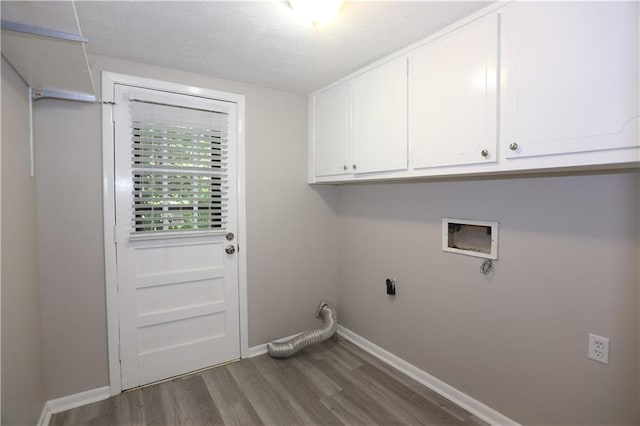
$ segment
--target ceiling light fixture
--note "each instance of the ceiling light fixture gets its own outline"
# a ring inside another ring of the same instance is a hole
[[[315,27],[325,24],[330,21],[336,16],[342,5],[343,0],[289,0],[290,5],[295,12],[306,21],[311,23]]]

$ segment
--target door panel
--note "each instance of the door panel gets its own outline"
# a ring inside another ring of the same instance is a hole
[[[493,15],[454,31],[409,54],[409,142],[412,153],[412,165],[414,169],[430,167],[495,162],[497,158],[497,95],[498,33],[498,15]]]
[[[349,147],[350,103],[350,83],[344,83],[314,95],[315,109],[315,176],[324,176],[338,175],[347,173],[347,166],[350,162]]]
[[[132,149],[132,134],[140,138],[141,131],[132,124],[131,96],[153,105],[176,105],[187,109],[183,117],[176,117],[177,134],[184,129],[185,117],[192,119],[189,96],[116,85],[115,127],[116,225],[119,324],[122,384],[124,390],[238,358],[240,354],[238,275],[237,254],[226,254],[225,247],[235,244],[235,240],[228,241],[226,236],[229,231],[237,235],[236,184],[235,105],[194,97],[193,109],[199,111],[228,111],[228,133],[226,145],[210,135],[218,130],[199,131],[195,136],[176,136],[176,131],[171,130],[172,116],[163,111],[161,118],[148,118],[146,125],[150,136],[145,141],[147,151],[158,160],[138,159],[142,155]],[[165,217],[156,234],[147,227],[142,235],[136,234],[141,215],[132,208],[139,203],[132,188],[149,177],[136,168],[141,161],[152,166],[154,175],[162,176],[148,186],[151,200],[157,190],[157,208]],[[163,159],[176,157],[176,150],[184,150],[184,156],[194,155],[201,158],[209,145],[216,143],[209,166],[196,172],[214,175],[218,186],[205,186],[187,172],[183,175],[162,163]],[[197,225],[181,226],[189,221],[172,217],[170,209],[179,209],[182,196],[194,206],[192,210],[179,210],[179,218],[208,217],[225,211],[222,225],[209,229],[197,229]],[[214,203],[217,210],[206,210],[198,201],[218,192],[223,194]],[[178,192],[170,192],[172,183],[179,188]]]
[[[402,56],[370,70],[355,78],[352,83],[352,106],[353,124],[352,128],[353,150],[353,158],[352,171],[356,173],[365,173],[407,169],[407,57]]]
[[[638,145],[639,87],[638,26],[639,2],[515,2],[506,9],[506,38],[504,62],[507,124],[506,129],[506,158],[512,158],[624,148]]]
[[[194,305],[200,303],[210,303],[224,301],[224,282],[223,278],[213,278],[211,279],[201,279],[176,283],[173,279],[165,281],[162,285],[158,285],[138,288],[137,297],[138,310],[142,315],[158,311],[166,310],[170,309],[176,305],[181,306],[185,306]]]

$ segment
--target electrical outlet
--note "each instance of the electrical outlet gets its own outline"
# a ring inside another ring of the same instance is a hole
[[[588,355],[589,358],[602,363],[608,364],[609,356],[609,339],[605,337],[600,336],[593,334],[589,334],[589,338]]]

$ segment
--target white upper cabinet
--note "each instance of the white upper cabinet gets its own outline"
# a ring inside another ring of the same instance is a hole
[[[314,115],[312,119],[314,127],[315,169],[315,176],[328,176],[345,174],[352,169],[349,140],[350,132],[350,93],[351,87],[350,83],[346,82],[316,94],[312,97]]]
[[[394,171],[407,169],[407,57],[403,56],[383,64],[352,79],[312,95],[312,145],[313,158],[312,165],[314,172],[310,179],[332,180],[336,178],[341,180],[359,174]]]
[[[409,54],[409,145],[411,152],[411,165],[413,169],[480,163],[492,163],[497,160],[498,56],[499,16],[494,14],[440,37]]]
[[[505,94],[506,132],[504,142],[505,157],[512,158],[616,149],[638,146],[639,85],[638,26],[639,2],[569,2],[565,3],[527,2],[512,4],[506,8],[505,46],[503,67]]]
[[[367,69],[311,96],[312,128],[310,143],[310,182],[337,182],[506,173],[640,165],[640,1],[520,2],[505,4],[496,3]]]
[[[352,124],[353,162],[350,166],[353,173],[364,173],[399,170],[407,170],[407,60],[406,55],[392,60],[364,73],[352,80]]]

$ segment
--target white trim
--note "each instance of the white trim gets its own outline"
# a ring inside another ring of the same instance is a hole
[[[51,411],[49,411],[48,407],[47,402],[45,402],[42,409],[41,414],[36,425],[39,426],[48,426],[49,423],[52,415]]]
[[[254,346],[248,349],[248,358],[256,357],[267,353],[267,343],[262,344]],[[282,342],[287,341],[302,333],[297,333],[292,335],[275,340],[278,343]]]
[[[114,136],[113,110],[112,105],[102,104],[102,139],[103,213],[106,299],[109,372],[110,394],[115,396],[121,392],[121,380],[118,345],[119,347],[117,279],[115,232],[115,213],[114,172],[113,166],[115,162],[114,148],[113,144]],[[103,99],[110,99],[112,103],[115,80],[107,73],[102,73],[102,93]]]
[[[238,254],[238,260],[239,312],[240,318],[239,322],[240,332],[240,354],[241,358],[245,358],[249,356],[248,342],[249,342],[248,332],[249,328],[248,319],[248,315],[247,246],[246,193],[246,168],[245,145],[246,122],[245,121],[245,99],[243,95],[236,103],[237,107],[237,118],[238,122],[237,137],[238,146],[237,155],[237,218],[238,234],[237,238]]]
[[[34,146],[34,132],[33,109],[33,90],[29,85],[28,90],[28,105],[29,135],[29,139],[30,161],[30,177],[34,178],[35,174]]]
[[[48,426],[49,423],[53,414],[59,413],[64,411],[82,406],[109,398],[111,395],[109,386],[102,387],[90,390],[47,401],[44,405],[42,412],[37,424],[39,426]]]
[[[401,372],[429,388],[449,400],[485,421],[493,425],[508,426],[519,426],[518,423],[479,401],[429,374],[425,371],[413,365],[369,341],[361,336],[339,324],[338,326],[337,333],[354,344]]]
[[[316,127],[316,123],[315,116],[316,118],[315,96],[309,94],[308,99],[308,140],[307,146],[308,150],[308,168],[307,166],[308,174],[308,183],[311,184],[316,183],[316,173],[315,169],[316,157],[315,149],[316,145],[315,135]]]
[[[259,345],[250,347],[248,350],[248,358],[251,358],[259,356],[264,354],[267,353],[267,343]]]
[[[238,263],[240,350],[241,357],[249,357],[248,340],[247,264],[245,181],[246,183],[245,152],[245,96],[243,95],[201,88],[180,84],[110,72],[102,71],[102,135],[103,201],[106,294],[107,312],[110,395],[118,395],[122,390],[119,356],[118,303],[115,233],[114,162],[114,133],[112,113],[113,107],[109,104],[114,102],[114,84],[119,84],[226,101],[236,103],[238,122],[237,134],[238,152],[238,231]]]

